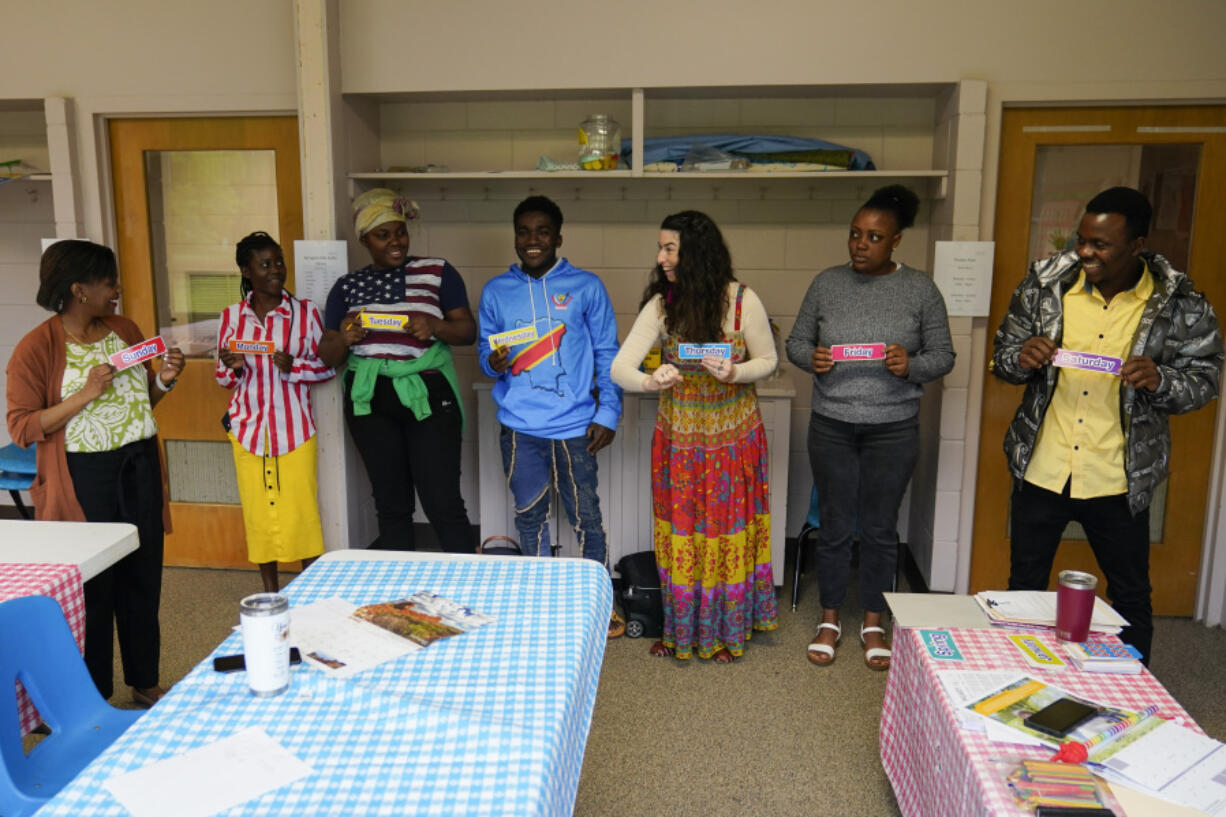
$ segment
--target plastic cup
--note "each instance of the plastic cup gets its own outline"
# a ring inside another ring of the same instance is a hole
[[[1096,576],[1084,572],[1067,570],[1059,573],[1056,606],[1056,634],[1058,639],[1073,642],[1083,642],[1087,640],[1095,602]]]

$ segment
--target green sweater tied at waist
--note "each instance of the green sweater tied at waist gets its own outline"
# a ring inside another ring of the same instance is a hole
[[[397,360],[351,356],[348,364],[354,374],[350,393],[355,417],[371,414],[370,403],[374,393],[377,377],[383,376],[391,378],[393,386],[402,404],[411,411],[418,421],[428,419],[432,415],[427,388],[419,373],[434,369],[442,372],[453,390],[461,416],[461,428],[464,428],[465,416],[450,348],[443,341],[436,341],[423,355],[415,359]]]

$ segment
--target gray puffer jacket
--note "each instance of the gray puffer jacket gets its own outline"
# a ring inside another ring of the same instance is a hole
[[[1154,292],[1145,306],[1131,346],[1131,355],[1151,357],[1161,374],[1161,384],[1154,393],[1125,386],[1120,387],[1120,415],[1125,438],[1124,462],[1127,479],[1130,509],[1134,515],[1149,506],[1155,489],[1168,475],[1170,451],[1169,415],[1188,412],[1204,406],[1218,395],[1223,350],[1217,317],[1212,307],[1184,273],[1174,270],[1163,256],[1147,252],[1142,254],[1154,279]],[[1008,310],[995,337],[991,372],[1006,382],[1026,385],[1024,396],[1004,439],[1004,448],[1013,477],[1022,480],[1058,379],[1059,369],[1051,365],[1025,372],[1018,363],[1022,344],[1031,336],[1042,335],[1060,344],[1063,332],[1063,296],[1078,279],[1081,267],[1076,253],[1070,250],[1035,262],[1013,295]]]

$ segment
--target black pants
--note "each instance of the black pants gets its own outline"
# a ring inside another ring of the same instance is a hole
[[[164,541],[162,476],[156,438],[132,443],[114,451],[95,453],[67,453],[67,462],[78,501],[88,522],[124,522],[137,526],[139,548],[84,584],[85,613],[85,661],[93,681],[104,699],[113,694],[113,638],[117,628],[125,684],[141,689],[158,686],[160,646],[159,613]]]
[[[443,374],[429,371],[421,375],[427,387],[432,415],[420,422],[400,400],[389,377],[378,376],[371,402],[371,414],[355,417],[350,392],[354,375],[347,375],[345,386],[345,414],[349,431],[363,460],[373,491],[380,533],[371,548],[391,550],[415,550],[414,517],[416,493],[444,551],[473,554],[476,544],[460,490],[461,416],[457,398]]]
[[[839,609],[845,600],[850,573],[851,543],[859,534],[860,554],[859,580],[862,609],[878,614],[886,609],[883,593],[893,588],[896,572],[898,543],[897,522],[900,504],[919,456],[918,417],[887,423],[848,423],[813,413],[810,418],[808,445],[811,466],[818,497],[821,524],[817,536],[818,579],[822,608]]]
[[[1071,499],[1069,485],[1059,494],[1022,481],[1014,488],[1011,510],[1011,551],[1010,590],[1047,590],[1054,558],[1065,528],[1071,520],[1082,524],[1099,567],[1106,579],[1105,594],[1115,609],[1131,624],[1121,632],[1121,639],[1137,648],[1148,665],[1153,635],[1149,557],[1150,545],[1148,508],[1133,517],[1125,494],[1086,499]]]

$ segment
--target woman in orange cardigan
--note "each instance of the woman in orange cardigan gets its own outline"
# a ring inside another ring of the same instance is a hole
[[[156,374],[148,362],[118,371],[108,362],[111,355],[146,339],[134,322],[115,314],[119,295],[117,266],[111,249],[86,241],[55,242],[42,256],[37,303],[56,314],[24,336],[7,364],[8,433],[22,447],[37,443],[37,476],[31,490],[37,520],[127,522],[138,527],[139,549],[85,584],[86,628],[85,661],[102,696],[112,695],[113,625],[117,625],[125,682],[131,687],[134,703],[150,707],[163,693],[158,682],[160,635],[158,622],[164,533],[169,527],[164,480],[152,408],[173,387],[185,361],[178,348],[170,349]]]

